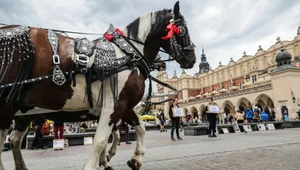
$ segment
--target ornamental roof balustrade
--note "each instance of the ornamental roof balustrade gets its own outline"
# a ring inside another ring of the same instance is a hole
[[[218,92],[217,91],[213,91],[210,93],[216,95]]]
[[[195,97],[198,98],[204,97],[200,94]]]
[[[228,91],[227,89],[221,88],[223,89],[219,90],[220,93],[224,93]]]
[[[236,86],[232,86],[231,85],[230,90],[236,90],[240,88]]]
[[[189,100],[195,100],[196,98],[192,96],[187,99]]]
[[[241,90],[228,93],[221,94],[216,96],[213,96],[213,99],[216,100],[222,99],[229,98],[237,96],[240,96],[248,94],[255,93],[263,91],[270,90],[272,89],[272,84],[264,84],[266,85],[256,86],[254,87]],[[191,105],[200,104],[198,103],[203,103],[207,102],[207,98],[202,98],[194,100],[193,101],[181,104],[180,103],[180,107]]]

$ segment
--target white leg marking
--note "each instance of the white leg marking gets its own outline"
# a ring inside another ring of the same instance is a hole
[[[5,170],[3,165],[1,156],[2,152],[2,147],[4,143],[4,141],[6,137],[6,135],[8,131],[8,129],[2,130],[0,128],[0,144],[1,148],[0,153],[0,170]]]
[[[12,146],[13,146],[12,150],[15,163],[15,169],[18,170],[27,170],[27,168],[22,155],[21,150],[21,146],[24,136],[26,133],[28,129],[29,128],[25,128],[27,129],[22,132],[15,130],[12,133],[9,137],[9,141]]]
[[[108,164],[108,160],[106,158],[106,151],[107,145],[106,145],[100,155],[99,161],[99,165],[100,167],[103,166],[106,168],[111,165]]]
[[[102,111],[97,128],[96,133],[94,137],[94,141],[93,148],[89,155],[84,167],[84,170],[95,170],[97,165],[97,161],[99,160],[100,156],[100,155],[105,148],[107,144],[109,136],[112,130],[113,126],[114,125],[109,126],[108,123],[110,120],[110,115],[113,111],[113,101],[110,101]]]
[[[111,158],[115,155],[117,150],[117,146],[120,140],[120,135],[118,130],[112,132],[113,138],[113,142],[108,152],[107,158],[110,160],[111,160]]]
[[[144,143],[145,135],[145,129],[144,122],[140,120],[140,124],[139,126],[135,126],[135,127],[137,138],[136,148],[134,153],[135,155],[131,158],[137,161],[139,165],[138,166],[142,165],[143,158],[145,153],[145,141]]]

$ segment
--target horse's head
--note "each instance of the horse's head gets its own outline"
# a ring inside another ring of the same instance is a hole
[[[180,12],[179,2],[176,2],[175,6],[174,4],[174,11],[168,10],[165,14],[164,22],[165,28],[162,32],[163,36],[161,41],[162,47],[164,50],[168,52],[168,54],[180,64],[181,68],[192,68],[194,65],[196,61],[196,57],[194,49],[195,47],[190,38],[188,28],[185,20],[183,16]]]
[[[187,26],[185,20],[183,16],[180,12],[179,1],[174,6],[174,10],[166,9],[150,13],[137,19],[126,27],[128,36],[134,39],[142,42],[145,46],[143,52],[147,61],[152,64],[158,52],[159,48],[163,48],[168,54],[180,64],[181,68],[192,68],[196,61],[196,56],[194,51],[194,47],[195,47],[190,38]]]

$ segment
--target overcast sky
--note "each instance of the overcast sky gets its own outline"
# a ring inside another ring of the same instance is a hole
[[[201,47],[204,47],[207,58],[213,69],[217,67],[220,60],[224,64],[228,64],[231,57],[236,61],[242,57],[244,49],[249,55],[254,55],[258,49],[258,45],[262,45],[263,49],[267,49],[276,42],[276,37],[280,36],[282,40],[291,40],[296,36],[296,32],[300,21],[300,0],[180,0],[181,13],[185,16],[190,31],[190,35],[196,46],[197,62],[194,68],[186,72],[192,75],[199,70],[198,66],[200,61],[201,53]],[[85,32],[104,33],[111,22],[116,27],[123,28],[132,21],[138,17],[150,12],[167,8],[172,8],[176,0],[128,0],[124,1],[118,0],[28,0],[0,0],[0,23],[13,24],[20,24],[39,27]],[[173,74],[175,69],[178,75],[182,72],[177,63],[168,63],[167,68],[170,78]],[[69,35],[75,37],[82,37],[82,35]],[[97,38],[94,36],[85,36],[89,38]]]

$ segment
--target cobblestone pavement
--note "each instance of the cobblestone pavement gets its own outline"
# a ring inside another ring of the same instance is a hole
[[[200,170],[204,169],[221,170],[227,169],[234,170],[264,170],[268,169],[277,170],[296,170],[300,169],[300,128],[290,129],[255,132],[218,135],[218,138],[209,138],[206,136],[182,136],[184,141],[171,141],[169,131],[161,133],[156,131],[151,131],[146,133],[146,153],[144,158],[144,162],[141,169],[144,170]],[[42,150],[22,150],[28,169],[33,170],[62,170],[60,169],[77,170],[82,169],[89,152],[93,148],[90,146],[76,146],[66,148],[61,151],[53,151],[52,149]],[[111,161],[112,166],[117,170],[129,169],[125,163],[131,158],[135,147],[135,142],[131,145],[127,145],[123,143],[119,146],[117,154]],[[11,152],[3,152],[2,157],[5,168],[9,170],[14,168],[14,164]]]

